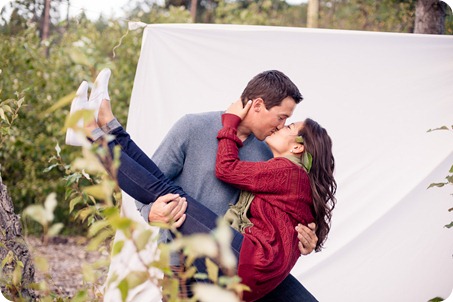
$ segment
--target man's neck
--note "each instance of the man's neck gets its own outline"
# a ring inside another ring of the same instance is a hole
[[[239,139],[243,142],[250,136],[251,132],[251,131],[247,126],[240,124],[237,130],[237,135]]]

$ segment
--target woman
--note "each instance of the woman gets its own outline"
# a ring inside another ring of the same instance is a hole
[[[238,150],[242,143],[236,135],[237,127],[251,106],[250,100],[243,109],[242,104],[240,100],[232,105],[222,117],[224,127],[218,134],[219,143],[216,173],[220,179],[249,192],[241,194],[239,205],[231,209],[227,215],[235,227],[241,231],[243,235],[235,230],[232,245],[233,251],[239,259],[238,273],[244,283],[253,291],[244,293],[244,300],[255,301],[275,288],[289,273],[300,255],[297,248],[298,240],[293,231],[293,226],[299,223],[307,224],[315,220],[318,227],[316,232],[319,239],[316,249],[320,250],[328,234],[332,209],[335,204],[336,183],[333,177],[334,161],[331,151],[332,143],[326,131],[315,122],[308,119],[304,122],[292,124],[265,139],[275,157],[267,162],[255,163],[239,161]],[[153,202],[160,196],[170,193],[176,193],[188,199],[185,221],[179,229],[182,234],[190,234],[200,232],[208,232],[215,228],[216,215],[208,209],[185,194],[183,190],[167,179],[153,162],[136,145],[114,117],[111,111],[107,88],[109,78],[101,73],[98,85],[92,92],[93,97],[86,101],[86,88],[82,82],[79,95],[72,104],[71,112],[84,108],[90,108],[95,110],[96,121],[86,126],[87,130],[91,131],[93,140],[100,139],[104,132],[115,135],[115,139],[108,144],[110,148],[121,144],[121,165],[118,171],[118,181],[122,189],[134,198],[145,203]],[[69,133],[67,137],[67,143],[74,144],[73,134]]]

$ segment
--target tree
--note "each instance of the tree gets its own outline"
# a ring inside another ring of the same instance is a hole
[[[16,20],[9,20],[12,22],[19,20],[26,20],[38,24],[41,40],[46,40],[49,36],[52,25],[57,23],[60,17],[58,4],[61,4],[61,0],[18,0],[10,2],[11,8],[17,12],[15,18],[20,17]]]
[[[445,34],[445,21],[447,8],[447,4],[445,2],[438,0],[418,0],[416,4],[415,20],[415,24],[414,33],[429,34]]]
[[[35,298],[34,292],[29,289],[29,285],[34,282],[34,275],[35,271],[28,248],[22,236],[22,230],[19,218],[14,212],[12,201],[4,184],[0,172],[0,272],[0,288],[7,297],[15,300],[23,298],[27,300]],[[22,106],[24,98],[17,94],[17,98],[4,100],[0,99],[0,147],[0,153],[5,145],[9,140],[14,132],[13,125],[18,117],[18,113]]]
[[[318,27],[319,9],[319,0],[309,0],[308,5],[307,28],[316,28]]]
[[[22,228],[18,217],[15,213],[11,199],[7,192],[7,188],[3,183],[0,176],[0,258],[2,261],[0,268],[0,287],[5,296],[11,299],[23,298],[27,300],[33,300],[36,298],[34,292],[29,289],[29,285],[34,282],[34,277],[35,271],[31,256],[27,246],[22,236]]]

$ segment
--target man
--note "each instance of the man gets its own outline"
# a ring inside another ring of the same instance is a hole
[[[221,117],[222,111],[187,115],[180,119],[171,129],[157,150],[152,158],[167,177],[173,180],[175,184],[183,188],[187,194],[199,201],[218,215],[224,215],[230,204],[235,204],[239,195],[239,190],[215,178],[215,165],[217,149],[217,133],[222,128]],[[249,82],[241,95],[241,99],[244,104],[249,100],[253,101],[251,109],[238,128],[238,136],[243,142],[243,146],[238,153],[242,161],[265,161],[271,158],[272,154],[263,141],[266,137],[283,127],[287,119],[292,115],[296,105],[302,100],[302,96],[294,83],[280,71],[273,70],[260,73]],[[150,205],[143,205],[137,201],[136,204],[145,220],[164,222],[175,221],[175,226],[179,226],[184,222],[187,203],[180,199],[174,201],[169,197],[163,196]],[[291,274],[272,292],[259,301],[317,301]],[[304,255],[311,253],[316,245],[317,238],[314,232],[315,226],[310,224],[311,229],[300,225],[295,228],[298,233],[300,253]]]

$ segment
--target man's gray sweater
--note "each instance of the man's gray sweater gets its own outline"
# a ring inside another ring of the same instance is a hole
[[[217,133],[222,128],[221,117],[222,111],[186,115],[176,122],[164,139],[152,158],[162,172],[179,186],[189,195],[203,204],[218,215],[224,215],[230,204],[235,204],[239,195],[239,190],[217,179],[215,175],[215,167],[217,148]],[[257,140],[252,133],[244,142],[243,146],[239,151],[239,158],[244,161],[265,161],[272,158],[272,153],[264,142]],[[136,201],[137,207],[147,222],[151,205],[145,205]]]

